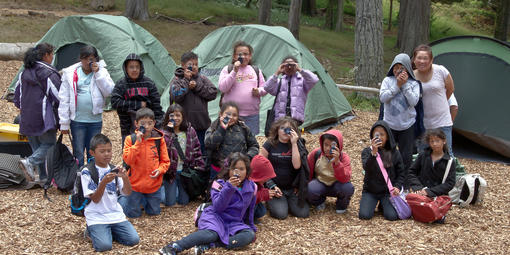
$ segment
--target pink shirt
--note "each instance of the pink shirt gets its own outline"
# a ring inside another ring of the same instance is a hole
[[[431,79],[427,82],[422,82],[423,92],[424,121],[424,128],[429,129],[450,126],[454,125],[452,124],[447,97],[446,93],[445,80],[449,76],[449,71],[444,66],[433,64],[432,69],[433,73]]]
[[[228,74],[228,66],[225,66],[222,70],[219,79],[219,90],[224,93],[223,102],[234,101],[239,107],[239,116],[249,116],[259,114],[260,102],[260,97],[254,97],[252,94],[252,89],[257,87],[257,78],[254,69],[250,66],[240,67],[237,73],[233,70]],[[261,70],[259,68],[259,84],[258,88],[261,96],[268,94],[264,91],[263,87],[265,80]]]

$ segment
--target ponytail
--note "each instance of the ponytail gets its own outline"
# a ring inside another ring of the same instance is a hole
[[[50,44],[46,43],[41,43],[32,48],[29,48],[25,54],[24,59],[24,67],[25,69],[29,69],[34,67],[37,61],[41,61],[45,54],[53,52],[54,48],[55,47]]]

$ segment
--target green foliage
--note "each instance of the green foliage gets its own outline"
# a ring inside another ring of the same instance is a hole
[[[372,111],[374,112],[379,111],[380,103],[380,102],[377,96],[369,98],[363,95],[363,93],[354,92],[350,93],[343,92],[353,109],[356,109],[366,111]]]

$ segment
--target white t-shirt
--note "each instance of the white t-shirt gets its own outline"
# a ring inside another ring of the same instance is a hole
[[[451,119],[448,101],[446,95],[445,79],[449,76],[449,71],[444,66],[433,64],[432,69],[433,73],[431,79],[427,82],[422,82],[423,92],[424,121],[425,129],[432,129],[441,127],[452,126],[453,124]]]
[[[117,178],[117,187],[115,185],[115,179],[106,185],[102,198],[98,203],[90,202],[85,208],[84,213],[87,225],[89,226],[97,224],[113,224],[126,221],[126,217],[120,204],[118,203],[117,188],[122,191],[123,183],[122,178]],[[92,181],[90,173],[87,168],[83,168],[81,175],[82,186],[84,197],[88,197],[95,192],[99,185]],[[110,172],[110,167],[104,168],[99,167],[96,165],[99,175],[99,183],[103,179],[106,174]]]
[[[456,99],[453,93],[452,93],[449,99],[448,100],[449,106],[458,106],[457,100]]]

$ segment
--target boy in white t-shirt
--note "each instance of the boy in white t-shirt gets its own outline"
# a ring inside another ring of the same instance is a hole
[[[124,168],[116,168],[109,164],[112,158],[112,144],[108,137],[102,134],[97,134],[90,140],[90,153],[94,160],[85,166],[81,171],[81,178],[84,197],[89,198],[91,201],[86,207],[84,211],[87,225],[86,234],[91,238],[94,251],[106,251],[112,249],[112,239],[124,245],[133,246],[139,243],[139,237],[134,227],[126,218],[122,208],[117,200],[119,190],[122,195],[130,196],[132,190],[128,177]],[[97,171],[98,183],[94,182],[92,176],[92,171]]]

